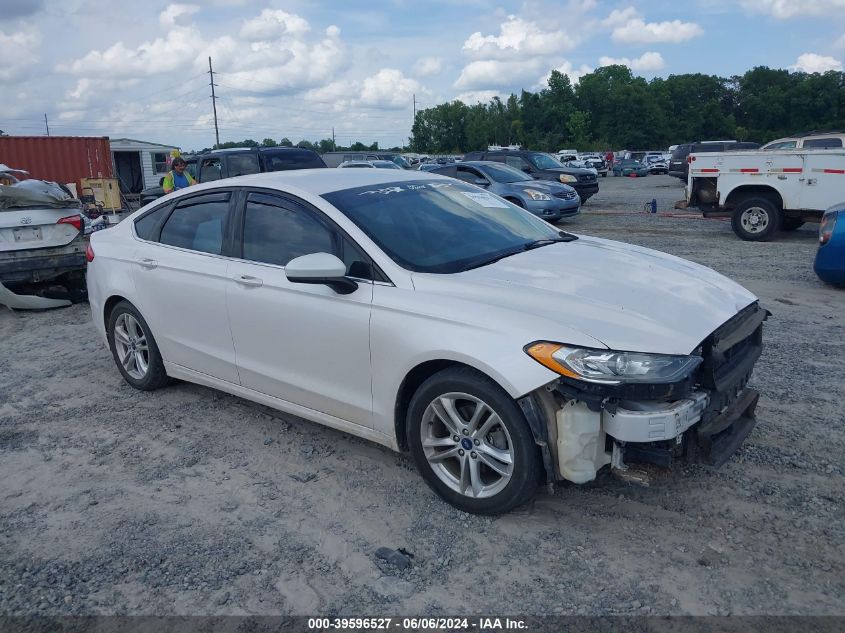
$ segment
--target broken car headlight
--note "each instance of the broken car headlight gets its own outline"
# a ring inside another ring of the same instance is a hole
[[[536,342],[524,348],[527,354],[551,370],[564,376],[593,383],[605,384],[644,383],[658,384],[678,382],[690,374],[704,359],[699,356],[680,356],[571,347],[563,344],[547,342]]]

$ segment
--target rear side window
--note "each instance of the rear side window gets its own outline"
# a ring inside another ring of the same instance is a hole
[[[841,138],[825,138],[823,139],[808,139],[803,142],[803,148],[839,148],[843,147]]]
[[[292,151],[272,152],[268,152],[262,155],[265,168],[268,172],[310,168],[320,168],[325,167],[325,163],[316,153],[309,151],[304,151],[290,150]]]
[[[251,154],[237,154],[228,156],[228,173],[229,177],[259,173],[260,171],[257,154],[249,153]]]
[[[160,243],[196,251],[213,254],[222,254],[224,231],[229,208],[228,194],[211,194],[213,195],[192,197],[178,204],[161,229]]]
[[[160,225],[172,207],[172,204],[164,204],[156,209],[147,213],[135,221],[135,231],[139,238],[148,241],[158,241]]]

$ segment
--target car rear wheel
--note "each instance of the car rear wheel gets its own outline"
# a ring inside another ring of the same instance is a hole
[[[107,333],[109,345],[116,364],[126,382],[137,389],[147,391],[159,388],[167,384],[168,379],[158,347],[148,325],[136,308],[128,301],[122,301],[115,306],[109,316]]]
[[[502,389],[488,378],[469,368],[446,369],[428,379],[418,390],[411,400],[407,418],[407,437],[413,459],[423,478],[440,497],[461,510],[478,514],[501,514],[529,501],[537,490],[541,469],[537,447],[520,408]]]
[[[766,241],[776,234],[780,227],[781,221],[781,213],[777,206],[767,198],[752,197],[741,200],[732,213],[732,227],[736,235],[745,241]]]

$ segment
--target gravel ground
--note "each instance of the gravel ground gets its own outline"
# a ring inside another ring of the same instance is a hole
[[[693,259],[732,277],[759,295],[774,315],[765,328],[767,345],[752,382],[760,390],[759,425],[737,455],[720,470],[690,467],[647,489],[605,477],[584,486],[563,484],[540,494],[532,505],[498,518],[471,517],[444,504],[426,487],[407,458],[370,443],[202,387],[181,383],[154,393],[136,392],[122,381],[103,342],[91,331],[87,305],[39,313],[0,313],[0,614],[295,614],[348,615],[489,613],[564,614],[845,614],[845,526],[843,508],[845,426],[842,412],[845,292],[821,285],[811,270],[817,227],[812,224],[769,244],[739,242],[725,221],[634,213],[654,197],[665,212],[684,194],[676,179],[657,176],[637,180],[607,177],[581,216],[564,225],[569,230],[620,239]],[[401,571],[373,555],[382,546],[405,549],[414,555],[411,566]]]

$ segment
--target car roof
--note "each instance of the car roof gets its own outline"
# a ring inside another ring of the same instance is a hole
[[[338,169],[314,168],[253,174],[223,179],[200,184],[179,191],[192,192],[221,188],[250,186],[250,187],[281,188],[292,187],[318,196],[327,193],[364,186],[377,185],[399,182],[427,180],[441,180],[443,176],[416,171],[377,169]]]

